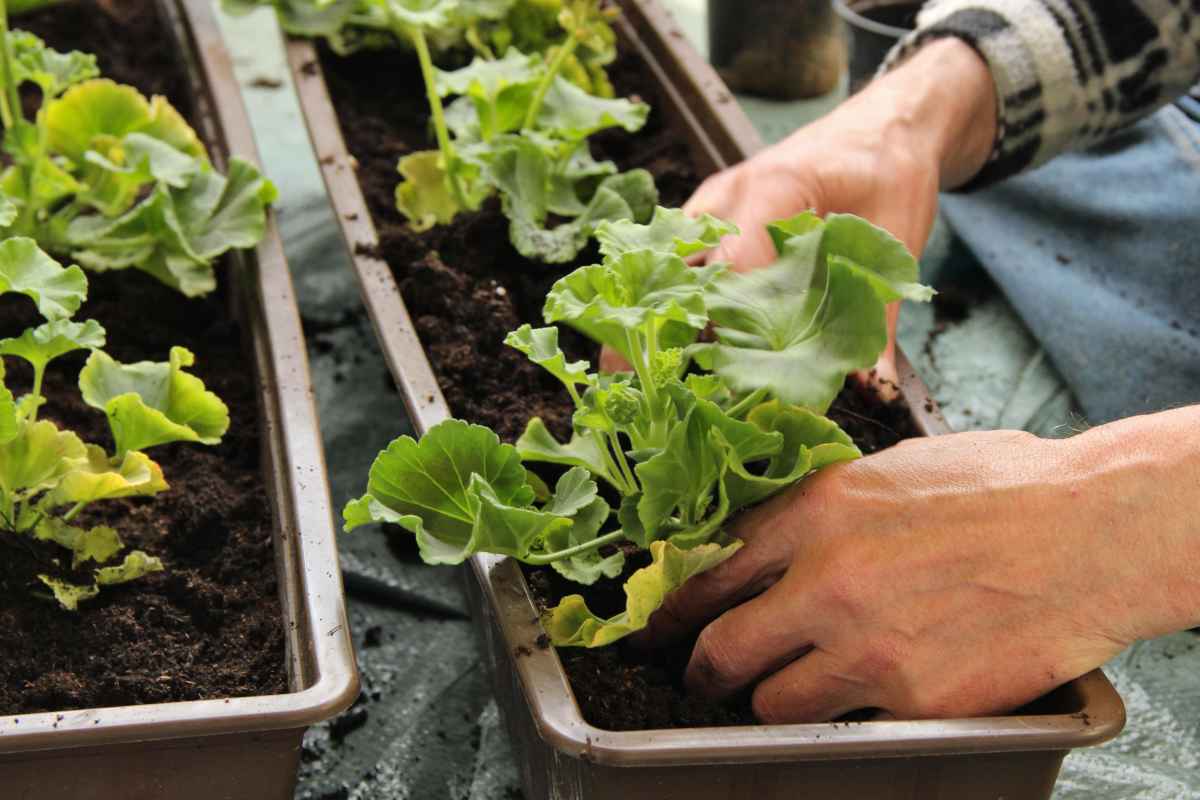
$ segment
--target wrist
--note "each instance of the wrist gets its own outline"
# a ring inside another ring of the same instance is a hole
[[[870,102],[882,102],[910,137],[913,151],[923,152],[928,162],[937,166],[940,188],[953,189],[965,184],[981,170],[992,154],[997,130],[997,105],[995,85],[986,62],[968,43],[956,38],[939,38],[927,43],[901,64],[868,86],[863,95],[871,93]]]
[[[1128,623],[1132,639],[1148,639],[1200,625],[1200,405],[1126,419],[1095,428],[1063,442],[1074,471],[1082,476],[1073,500],[1105,504],[1104,526],[1096,531],[1093,551],[1106,562],[1114,589],[1131,617]]]

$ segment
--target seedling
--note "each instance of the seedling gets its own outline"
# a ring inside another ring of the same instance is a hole
[[[623,354],[633,370],[623,374],[596,374],[587,361],[569,361],[558,345],[558,328],[522,326],[505,340],[559,380],[575,408],[572,438],[562,443],[535,417],[514,447],[484,427],[452,419],[430,429],[420,441],[401,436],[379,455],[371,470],[367,493],[344,509],[347,531],[372,522],[394,523],[415,534],[422,558],[430,564],[456,564],[478,552],[510,556],[530,565],[547,565],[581,586],[622,575],[629,551],[648,550],[651,564],[632,573],[624,584],[628,608],[609,619],[594,615],[580,594],[567,597],[542,620],[554,644],[591,647],[609,644],[643,627],[670,591],[735,554],[741,543],[725,531],[730,515],[764,500],[824,467],[858,457],[860,452],[836,424],[823,416],[850,372],[873,365],[887,342],[885,304],[898,299],[928,300],[932,291],[917,283],[917,263],[895,238],[855,216],[802,214],[769,227],[779,255],[773,267],[744,274],[729,272],[722,263],[692,269],[683,259],[713,247],[735,228],[710,216],[692,220],[677,210],[658,208],[648,225],[625,220],[601,222],[596,234],[604,262],[578,269],[553,284],[543,310],[546,323],[564,322]],[[540,462],[567,468],[552,490],[524,464]],[[700,343],[698,334],[712,323],[717,341]],[[614,508],[600,492],[603,483],[619,498]]]
[[[103,586],[127,582],[164,568],[160,560],[139,550],[126,552],[118,531],[108,526],[80,527],[74,523],[92,504],[120,498],[153,496],[168,489],[161,468],[143,451],[170,442],[218,443],[230,425],[226,405],[185,369],[193,364],[194,356],[184,348],[172,348],[167,363],[120,364],[103,352],[107,332],[94,319],[78,322],[71,319],[86,299],[87,281],[79,266],[63,267],[28,238],[14,237],[0,242],[0,294],[22,294],[34,302],[44,322],[0,343],[0,544],[17,547],[29,541],[51,541],[65,551],[63,557],[49,559],[38,577],[64,609],[75,610],[80,602],[95,597]],[[107,416],[114,444],[112,453],[39,415],[44,406],[53,407],[43,388],[47,367],[58,358],[81,349],[91,353],[78,378],[83,401]],[[6,384],[4,357],[22,359],[33,369],[29,392],[16,399]]]

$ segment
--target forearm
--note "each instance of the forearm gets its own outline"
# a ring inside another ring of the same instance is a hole
[[[1098,427],[1063,442],[1070,468],[1083,476],[1066,502],[1090,503],[1105,502],[1112,511],[1108,526],[1095,531],[1095,548],[1109,555],[1110,573],[1097,577],[1115,585],[1096,589],[1111,604],[1114,620],[1130,613],[1130,638],[1146,639],[1200,625],[1200,405],[1160,413],[1135,417]]]
[[[1069,4],[1052,4],[1045,0],[936,0],[927,4],[919,18],[918,29],[891,54],[888,64],[897,65],[932,41],[948,36],[970,43],[986,59],[995,82],[999,106],[999,123],[992,153],[973,184],[985,184],[1038,165],[1065,150],[1101,141],[1186,92],[1200,77],[1200,15],[1186,4],[1152,0],[1084,0]]]

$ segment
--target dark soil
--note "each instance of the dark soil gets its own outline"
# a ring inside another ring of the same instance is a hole
[[[190,301],[138,271],[89,276],[91,297],[76,318],[97,320],[108,330],[108,353],[120,361],[165,360],[171,345],[184,345],[198,356],[194,372],[230,406],[232,425],[221,446],[171,445],[152,450],[172,489],[156,498],[103,502],[79,517],[83,525],[107,524],[119,530],[128,548],[142,549],[162,559],[167,569],[124,586],[107,587],[76,614],[62,611],[40,591],[36,575],[53,569],[46,559],[63,555],[53,546],[28,548],[0,540],[0,715],[286,692],[285,656],[272,541],[272,517],[259,462],[258,387],[246,373],[243,337],[222,296]],[[176,49],[157,23],[153,1],[122,0],[118,19],[92,4],[70,3],[17,21],[59,49],[76,48],[96,53],[106,76],[169,96],[186,115]],[[79,353],[54,362],[47,377],[42,416],[77,432],[84,440],[111,447],[106,419],[80,400],[76,379],[84,358]],[[0,337],[11,336],[40,321],[27,299],[9,296],[0,300]],[[29,387],[29,370],[9,358],[9,386],[18,394]]]
[[[368,249],[391,264],[418,332],[454,414],[492,427],[508,442],[517,439],[529,417],[540,416],[560,436],[569,433],[569,412],[561,403],[561,384],[503,343],[506,334],[526,321],[540,327],[542,303],[552,282],[575,267],[598,260],[596,251],[585,251],[574,265],[549,266],[524,259],[509,244],[506,220],[494,199],[478,212],[461,216],[454,224],[415,234],[395,208],[396,164],[403,154],[432,147],[423,88],[415,59],[402,52],[369,52],[342,59],[325,51],[321,61],[350,152],[358,162],[358,176],[380,238],[379,247]],[[636,137],[619,130],[592,138],[593,156],[615,161],[622,170],[643,167],[654,175],[663,205],[680,206],[699,182],[680,135],[666,126],[654,109],[645,128]],[[655,109],[661,107],[651,77],[632,59],[622,58],[609,70],[620,96],[639,96]],[[575,357],[589,357],[591,348],[588,342],[564,328],[562,346]]]
[[[415,324],[454,416],[492,427],[508,442],[518,438],[529,418],[539,415],[560,438],[569,435],[571,410],[559,383],[502,342],[507,333],[525,323],[541,326],[543,301],[552,282],[576,266],[596,261],[596,252],[584,252],[575,264],[550,267],[523,259],[508,243],[507,222],[495,202],[446,226],[415,234],[395,209],[396,162],[404,153],[432,147],[427,114],[416,62],[400,53],[365,53],[342,59],[325,51],[322,64],[350,151],[358,163],[358,176],[381,240],[378,246],[360,244],[359,250],[384,259],[394,271]],[[752,723],[748,702],[716,707],[687,697],[680,683],[691,645],[647,653],[623,646],[593,650],[563,649],[560,653],[586,719],[601,728],[644,729]],[[645,167],[656,177],[663,205],[680,206],[700,181],[678,131],[671,130],[653,110],[647,128],[635,137],[620,131],[593,139],[594,155],[615,160],[622,169]],[[885,406],[869,391],[848,385],[830,413],[868,454],[916,434],[905,408]],[[621,58],[611,71],[619,95],[638,95],[658,109],[658,93],[648,72],[630,58]],[[580,589],[548,569],[526,571],[532,585],[546,605]],[[583,592],[594,610],[603,615],[624,609],[621,581],[606,581]],[[563,327],[560,341],[570,358],[595,358],[594,345]],[[539,643],[521,643],[515,657],[527,657]],[[645,564],[646,554],[629,558],[627,573]]]

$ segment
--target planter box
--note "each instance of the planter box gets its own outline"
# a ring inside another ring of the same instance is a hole
[[[254,252],[238,253],[224,279],[237,281],[233,309],[247,333],[247,378],[258,384],[264,479],[272,502],[273,532],[287,652],[288,694],[0,717],[0,794],[6,800],[292,800],[303,733],[308,726],[331,717],[348,707],[358,695],[358,680],[342,594],[335,535],[318,424],[312,397],[305,345],[291,279],[274,222],[269,220],[267,234]],[[231,152],[257,162],[257,152],[229,59],[207,0],[164,0],[161,5],[164,24],[170,27],[194,88],[197,127],[218,167]]]
[[[542,634],[534,601],[515,561],[483,555],[472,560],[468,585],[500,707],[507,724],[528,800],[695,800],[699,798],[782,800],[805,796],[909,800],[1038,799],[1050,796],[1063,756],[1072,748],[1098,744],[1116,735],[1124,724],[1124,706],[1099,670],[1068,684],[1019,714],[999,718],[609,732],[584,721],[556,652],[535,645]],[[309,41],[291,40],[288,56],[316,153],[359,280],[363,298],[416,430],[420,433],[451,415],[388,264],[373,255],[378,239],[320,69],[316,49]],[[623,47],[638,54],[658,80],[664,101],[659,108],[686,139],[698,170],[709,173],[741,161],[762,145],[754,129],[710,66],[692,48],[656,0],[622,0],[623,17],[616,23]],[[949,432],[920,380],[901,353],[899,357],[901,393],[918,429],[927,436]]]

